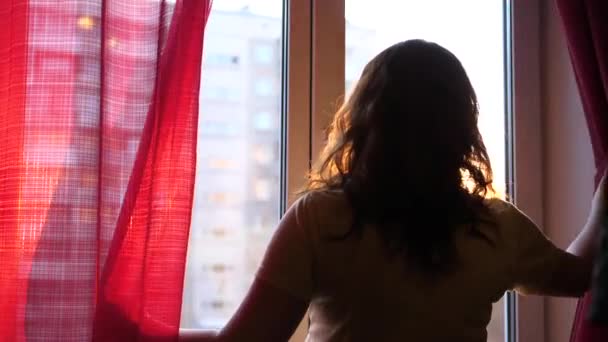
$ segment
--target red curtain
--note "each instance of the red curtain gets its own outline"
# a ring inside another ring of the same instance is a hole
[[[204,28],[210,9],[210,0],[136,1],[110,0],[1,0],[0,15],[4,23],[0,38],[0,341],[125,341],[176,340],[179,327],[183,281],[195,174],[199,82]]]
[[[559,11],[564,27],[570,54],[589,129],[595,159],[597,184],[608,163],[608,2],[604,0],[556,0]],[[591,302],[591,297],[588,293],[578,304],[571,339],[574,342],[608,341],[608,327],[595,324],[588,320],[588,313]]]

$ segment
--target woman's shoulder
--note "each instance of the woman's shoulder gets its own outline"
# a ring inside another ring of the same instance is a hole
[[[527,215],[522,211],[514,204],[508,201],[504,200],[500,198],[491,198],[485,200],[486,206],[493,215],[499,219],[508,220],[527,218]]]
[[[347,200],[343,191],[341,190],[328,190],[324,189],[322,190],[312,190],[307,192],[303,194],[296,200],[296,204],[305,207],[314,208],[318,210],[321,209],[347,205]]]
[[[497,215],[502,215],[507,214],[515,208],[514,205],[507,201],[497,197],[494,197],[483,200],[486,206],[492,214]]]
[[[332,231],[336,229],[342,231],[344,227],[350,227],[352,220],[352,213],[350,205],[343,191],[341,190],[313,190],[301,195],[294,205],[301,215],[305,215],[312,224],[319,230],[319,234],[325,234],[328,230]]]
[[[497,198],[486,200],[487,206],[495,221],[502,229],[506,235],[517,238],[527,234],[531,231],[534,233],[539,228],[534,221],[514,204],[510,202]]]

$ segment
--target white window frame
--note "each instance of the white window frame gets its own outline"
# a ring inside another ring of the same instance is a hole
[[[540,56],[541,39],[540,35],[541,13],[541,0],[508,0],[511,6],[512,82],[513,127],[513,166],[514,184],[513,195],[516,205],[535,221],[539,226],[543,228],[543,159],[541,91]],[[545,341],[545,331],[544,298],[539,296],[517,296],[515,320],[515,341],[524,342]]]

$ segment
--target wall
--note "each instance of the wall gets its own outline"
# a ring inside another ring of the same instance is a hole
[[[554,0],[543,0],[541,12],[541,86],[543,134],[543,162],[545,173],[543,188],[544,210],[544,231],[559,247],[566,248],[579,231],[586,219],[593,191],[593,161],[588,132],[560,20]],[[577,300],[558,298],[545,298],[545,341],[558,342],[568,342]]]

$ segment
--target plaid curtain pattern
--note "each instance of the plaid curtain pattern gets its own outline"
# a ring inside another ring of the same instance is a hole
[[[179,327],[183,281],[195,173],[199,83],[204,28],[211,6],[210,0],[136,1],[109,0],[1,0],[0,16],[5,23],[0,39],[0,341],[111,341],[176,339]]]

